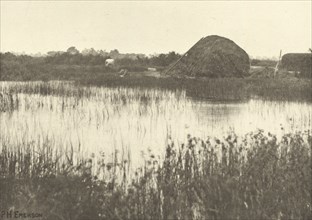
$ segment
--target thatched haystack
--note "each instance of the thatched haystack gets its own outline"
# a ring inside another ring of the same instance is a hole
[[[248,54],[245,51],[232,41],[226,38],[214,35],[203,38],[199,41],[191,48],[174,64],[170,68],[165,71],[166,74],[178,76],[191,76],[220,77],[229,77],[227,76],[242,77],[248,75],[250,67],[250,62]]]
[[[300,76],[307,77],[311,77],[312,75],[312,53],[289,53],[284,55],[283,56],[281,62],[281,69],[283,69],[289,71],[293,71],[298,72]]]

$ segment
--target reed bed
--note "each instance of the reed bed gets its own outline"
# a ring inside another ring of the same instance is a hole
[[[225,141],[211,138],[204,140],[188,136],[188,141],[184,144],[177,146],[172,143],[168,144],[164,153],[165,157],[162,161],[155,155],[151,153],[145,158],[145,163],[132,174],[130,179],[126,177],[132,172],[127,168],[130,162],[125,157],[123,161],[114,160],[110,162],[100,155],[87,158],[81,155],[76,155],[70,151],[60,153],[51,148],[48,141],[40,152],[34,151],[35,147],[31,143],[18,146],[9,146],[3,145],[0,154],[0,206],[5,210],[12,210],[35,211],[43,214],[43,219],[79,219],[83,220],[108,219],[308,219],[312,218],[311,187],[311,150],[312,138],[309,132],[284,135],[279,142],[273,134],[264,134],[262,130],[244,135],[239,142],[239,137],[234,134],[229,135]]]
[[[24,82],[3,82],[0,86],[0,91],[9,94],[17,100],[18,108],[11,108],[8,102],[1,102],[1,105],[10,110],[2,113],[0,116],[0,145],[5,142],[10,146],[22,143],[35,142],[37,146],[41,147],[45,139],[53,140],[50,144],[57,148],[65,148],[73,146],[76,152],[79,146],[83,146],[85,153],[94,152],[99,153],[103,151],[109,155],[117,149],[121,152],[129,148],[138,156],[143,149],[137,149],[147,146],[160,146],[159,142],[164,142],[166,136],[166,130],[159,127],[169,118],[174,114],[179,115],[184,114],[185,106],[190,103],[185,96],[185,92],[181,91],[174,92],[165,90],[157,90],[126,88],[80,87],[76,86],[71,82],[38,82],[34,83]],[[151,138],[152,133],[149,128],[150,123],[164,131],[159,134],[160,138],[155,137]]]
[[[311,161],[312,139],[310,131],[292,133],[275,136],[261,130],[243,135],[232,132],[220,139],[215,139],[206,126],[205,134],[211,134],[209,138],[184,137],[186,122],[196,137],[197,128],[205,118],[196,116],[204,113],[215,116],[213,111],[222,111],[222,116],[228,125],[228,118],[223,115],[237,114],[237,109],[232,112],[222,105],[214,104],[201,114],[200,106],[187,98],[187,91],[182,89],[175,90],[127,87],[115,87],[77,86],[72,82],[0,82],[0,203],[1,211],[13,210],[42,213],[43,219],[53,220],[142,219],[255,219],[312,219]],[[278,118],[280,113],[287,109],[294,127],[304,130],[311,125],[310,103],[298,104],[250,101],[246,110],[254,113],[259,110],[262,115],[258,120],[269,119],[273,113]],[[215,118],[208,123],[222,123]],[[219,83],[214,83],[215,88],[221,87]],[[183,133],[175,127],[183,128]]]
[[[0,112],[12,111],[18,109],[19,102],[18,104],[18,102],[19,100],[16,94],[14,95],[10,93],[4,93],[0,92]]]
[[[5,141],[9,145],[17,145],[21,143],[35,142],[41,146],[47,138],[52,141],[54,148],[64,148],[74,146],[75,150],[81,145],[86,154],[93,152],[99,153],[103,151],[110,155],[117,149],[121,152],[130,149],[133,157],[137,157],[148,148],[160,153],[168,137],[171,136],[177,144],[185,141],[185,137],[190,133],[201,138],[205,138],[207,134],[220,136],[220,132],[227,132],[230,126],[240,129],[235,132],[242,134],[254,129],[264,127],[277,134],[284,133],[280,130],[281,124],[287,132],[308,129],[311,125],[311,105],[304,103],[275,102],[254,100],[247,102],[232,103],[214,102],[206,102],[187,98],[187,93],[182,90],[171,91],[167,90],[144,88],[139,89],[122,87],[117,88],[89,86],[77,86],[72,82],[0,82],[0,91],[8,97],[5,102],[0,102],[1,108],[7,110],[0,112],[0,144]],[[244,118],[253,118],[252,125]]]
[[[135,101],[147,102],[150,101],[169,100],[176,99],[178,100],[187,98],[185,91],[180,90],[176,90],[173,92],[170,90],[162,89],[132,88],[118,87],[112,88],[89,86],[76,86],[75,82],[58,81],[54,81],[46,82],[38,81],[36,82],[0,82],[0,97],[3,97],[7,99],[12,99],[12,96],[14,96],[21,94],[47,96],[66,97],[64,98],[73,97],[78,100],[83,99],[92,99],[96,101],[106,101],[108,100],[112,103],[122,103],[128,101],[130,102]],[[8,105],[9,101],[5,102],[0,102],[4,105]]]
[[[114,87],[147,88],[158,88],[171,90],[184,90],[187,96],[193,98],[198,98],[216,100],[236,101],[240,100],[242,101],[254,98],[259,98],[264,100],[285,101],[301,101],[312,102],[312,79],[292,78],[261,78],[257,79],[253,78],[205,78],[178,78],[172,77],[158,78],[146,76],[139,74],[134,74],[128,77],[120,78],[119,76],[108,74],[96,74],[79,80],[77,81],[83,85],[93,85]]]

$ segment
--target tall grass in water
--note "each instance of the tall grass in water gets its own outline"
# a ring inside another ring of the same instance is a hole
[[[87,98],[94,98],[97,100],[110,99],[112,103],[113,101],[120,102],[120,100],[129,99],[129,101],[144,101],[166,99],[170,99],[174,98],[181,99],[185,98],[185,91],[177,90],[173,93],[170,89],[156,89],[152,90],[147,88],[132,88],[118,87],[112,88],[89,86],[75,86],[74,82],[67,81],[60,81],[42,82],[38,81],[36,82],[0,82],[0,94],[5,95],[13,95],[22,94],[35,95],[48,96],[75,97],[76,99]]]
[[[284,135],[279,142],[272,134],[265,135],[260,131],[248,134],[240,140],[235,134],[229,135],[223,142],[217,139],[202,140],[195,138],[189,137],[188,142],[180,146],[169,144],[166,148],[164,160],[160,161],[155,155],[150,154],[144,165],[134,172],[131,179],[125,177],[131,172],[127,168],[129,161],[125,160],[109,162],[103,157],[99,157],[96,164],[94,158],[87,158],[77,157],[70,151],[66,154],[61,154],[51,149],[48,141],[41,152],[34,151],[34,146],[25,144],[21,147],[7,146],[3,145],[0,154],[0,186],[1,193],[0,206],[6,209],[42,212],[45,219],[79,219],[83,220],[92,219],[308,219],[312,218],[311,185],[311,152],[312,138],[309,132]]]
[[[86,78],[78,80],[82,85],[102,85],[110,87],[116,87],[120,86],[124,87],[153,88],[160,88],[172,90],[185,90],[187,96],[193,98],[198,98],[220,100],[248,100],[255,97],[267,100],[286,101],[303,101],[312,102],[312,92],[311,79],[285,78],[242,78],[196,78],[192,79],[186,78],[176,78],[172,77],[158,78],[141,75],[136,75],[129,77],[120,78],[119,76],[107,74],[100,74],[96,75],[90,75]]]
[[[1,92],[0,93],[0,114],[1,112],[12,111],[18,109],[19,104],[19,100],[16,94],[14,95],[9,93]]]

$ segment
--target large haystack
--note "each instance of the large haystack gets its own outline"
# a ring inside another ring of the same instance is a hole
[[[312,75],[312,53],[289,53],[284,55],[283,56],[281,62],[281,69],[284,69],[288,71],[294,71],[299,73],[299,75],[306,77],[311,77]]]
[[[242,77],[248,74],[250,67],[250,63],[248,54],[245,51],[232,41],[226,38],[214,35],[203,38],[199,41],[183,55],[181,59],[176,63],[171,66],[165,73],[170,75],[191,76],[221,77],[226,77],[231,76],[238,77]]]

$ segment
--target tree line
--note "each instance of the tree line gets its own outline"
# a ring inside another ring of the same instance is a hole
[[[29,80],[40,79],[43,77],[48,79],[53,78],[53,80],[57,74],[57,79],[68,79],[63,75],[73,75],[90,73],[95,72],[99,72],[103,73],[119,71],[121,69],[127,69],[130,71],[134,71],[139,72],[147,70],[148,67],[154,67],[161,70],[165,68],[180,58],[182,56],[175,52],[164,53],[152,56],[147,56],[143,54],[122,54],[117,49],[107,52],[102,50],[86,49],[81,52],[74,47],[70,47],[65,51],[50,51],[45,55],[36,57],[28,55],[18,55],[8,52],[4,53],[0,53],[0,65],[1,69],[0,74],[0,80]],[[115,59],[114,66],[106,67],[105,64],[106,59]]]
[[[152,66],[165,67],[169,65],[179,59],[181,55],[175,52],[163,53],[151,56],[147,56],[143,54],[136,54],[132,53],[128,54],[124,54],[120,53],[117,49],[112,50],[108,52],[101,50],[89,49],[85,49],[81,52],[74,47],[70,47],[65,51],[49,51],[46,55],[38,57],[34,57],[29,55],[17,55],[9,52],[5,53],[1,53],[1,59],[5,61],[23,63],[27,62],[31,63],[40,61],[44,63],[50,64],[85,65],[104,65],[106,59],[115,59],[119,65],[129,65]]]

